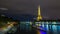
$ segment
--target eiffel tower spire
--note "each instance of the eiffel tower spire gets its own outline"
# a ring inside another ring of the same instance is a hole
[[[42,19],[40,7],[40,4],[38,7],[38,12],[37,21],[43,20]]]

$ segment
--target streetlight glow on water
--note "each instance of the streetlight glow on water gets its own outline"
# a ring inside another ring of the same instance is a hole
[[[47,32],[41,30],[37,30],[37,34],[47,34]]]

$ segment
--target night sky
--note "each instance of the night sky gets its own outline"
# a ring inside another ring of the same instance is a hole
[[[14,15],[18,15],[19,17],[22,13],[23,14],[36,15],[37,15],[37,8],[39,4],[41,7],[41,13],[43,17],[51,19],[60,19],[60,0],[0,0],[0,6],[0,10],[4,10],[2,9],[1,8],[7,8],[3,11],[0,11],[0,13],[4,13]]]

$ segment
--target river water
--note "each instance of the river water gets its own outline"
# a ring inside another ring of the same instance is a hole
[[[13,34],[60,34],[60,24],[40,24],[40,25],[36,27],[32,27],[32,24],[29,24],[32,22],[21,22],[18,28],[17,27],[17,31]],[[37,27],[38,27],[38,28],[37,29]]]

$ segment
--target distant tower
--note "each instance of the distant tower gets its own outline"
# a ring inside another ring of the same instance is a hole
[[[42,19],[40,7],[40,4],[38,7],[38,12],[37,21],[43,20]]]

